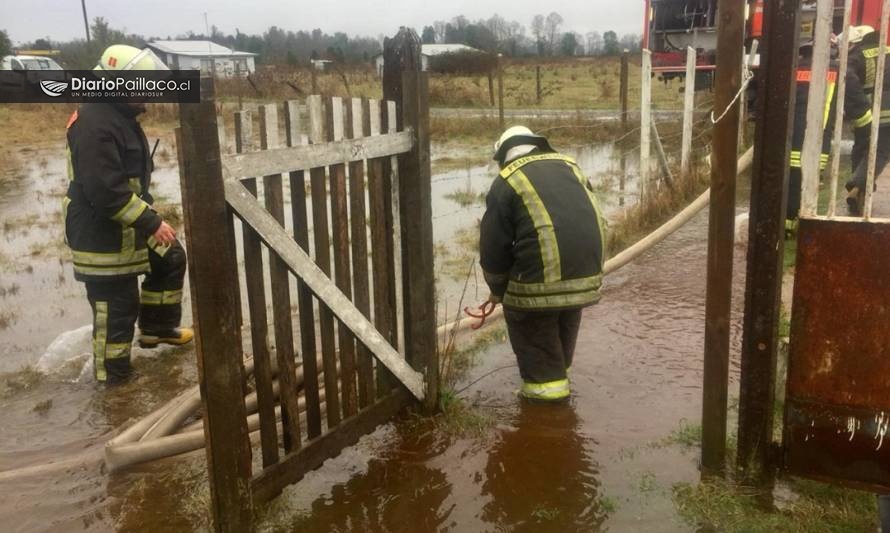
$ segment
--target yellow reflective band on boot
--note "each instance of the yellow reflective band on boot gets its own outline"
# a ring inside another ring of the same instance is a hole
[[[801,168],[801,152],[797,150],[792,150],[790,153],[790,168]]]
[[[112,216],[112,220],[116,221],[125,226],[129,226],[138,219],[141,214],[148,208],[148,204],[141,200],[136,194],[132,194],[128,202],[116,213]]]
[[[107,378],[106,370],[104,365],[106,352],[108,309],[108,302],[95,302],[94,333],[93,344],[94,366],[94,370],[97,381],[104,382]]]
[[[536,230],[541,254],[545,282],[556,281],[561,278],[561,264],[556,236],[552,220],[543,202],[526,175],[521,171],[517,170],[506,180],[522,200],[528,211]]]
[[[536,383],[524,382],[520,391],[520,395],[526,398],[549,401],[564,399],[570,395],[570,388],[568,379],[564,379],[555,381],[543,383]]]
[[[153,291],[143,290],[141,294],[141,303],[144,305],[169,305],[181,303],[183,294],[182,290],[166,291]]]

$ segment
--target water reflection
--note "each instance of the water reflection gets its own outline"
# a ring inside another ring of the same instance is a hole
[[[483,516],[486,522],[497,526],[498,530],[519,531],[590,531],[599,529],[606,517],[598,502],[600,484],[597,479],[598,467],[588,454],[582,434],[579,419],[572,405],[536,405],[523,403],[519,408],[515,426],[502,431],[496,444],[490,452],[485,470],[487,478],[482,487],[483,494],[491,496],[484,507]]]

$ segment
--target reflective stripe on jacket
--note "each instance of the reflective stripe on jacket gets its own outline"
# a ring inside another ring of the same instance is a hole
[[[91,280],[134,275],[150,271],[146,239],[161,225],[161,219],[150,207],[152,200],[148,193],[152,164],[147,141],[134,112],[123,104],[84,104],[72,117],[68,125],[68,154],[69,188],[63,203],[64,209],[66,240],[73,252],[75,277],[80,280]]]
[[[528,310],[550,310],[579,308],[598,302],[604,256],[604,222],[595,195],[574,159],[555,153],[541,153],[536,151],[507,165],[493,183],[487,197],[487,209],[481,223],[480,240],[481,265],[492,293],[502,297],[505,307]]]

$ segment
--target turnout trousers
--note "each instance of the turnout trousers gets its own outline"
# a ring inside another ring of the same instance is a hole
[[[155,335],[170,332],[180,326],[182,293],[186,267],[185,250],[177,241],[161,253],[149,248],[150,273],[146,274],[141,287],[141,299],[137,276],[85,281],[87,295],[93,314],[93,351],[95,376],[98,382],[114,383],[127,379],[131,373],[130,357],[135,325],[138,319],[140,329],[143,333]]]
[[[854,129],[854,144],[851,155],[852,175],[846,186],[846,190],[849,191],[856,187],[865,192],[868,162],[868,154],[871,130],[869,126]],[[890,160],[890,126],[880,125],[876,154],[875,185],[878,178]]]
[[[570,390],[567,371],[571,367],[582,315],[582,309],[558,311],[521,311],[505,308],[504,312],[510,342],[516,356],[521,377],[524,382],[519,394],[527,399],[543,401],[561,401],[569,398]]]

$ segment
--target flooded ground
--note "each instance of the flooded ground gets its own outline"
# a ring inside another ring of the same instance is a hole
[[[521,407],[513,394],[519,384],[512,353],[503,339],[478,356],[461,393],[488,422],[477,432],[456,436],[405,420],[385,426],[315,472],[260,513],[264,529],[311,531],[495,531],[686,530],[675,518],[668,494],[673,481],[696,479],[695,455],[663,440],[685,420],[699,418],[706,236],[705,213],[669,240],[607,281],[602,304],[587,310],[573,377],[575,396],[571,405],[556,410]],[[119,426],[144,414],[195,381],[194,356],[188,349],[152,351],[134,349],[139,379],[110,391],[93,384],[89,364],[89,310],[81,284],[74,282],[68,261],[58,259],[63,248],[57,212],[66,180],[60,150],[28,154],[15,188],[0,191],[2,269],[0,291],[5,326],[0,328],[0,469],[0,518],[11,531],[142,530],[189,530],[206,528],[207,485],[202,452],[109,475],[101,465],[101,447]],[[448,196],[455,191],[483,194],[494,175],[494,167],[472,167],[434,176],[436,242],[449,242],[481,216],[481,202],[460,205]],[[606,147],[565,151],[578,157],[582,166],[600,186],[617,164]],[[178,202],[178,177],[169,159],[155,174],[160,200]],[[62,460],[70,465],[63,470],[13,478],[2,471]],[[451,301],[448,285],[440,274],[440,304]],[[618,207],[618,196],[602,193],[609,213]],[[627,182],[625,204],[635,201],[635,184]],[[741,277],[737,278],[736,303],[741,304]]]

